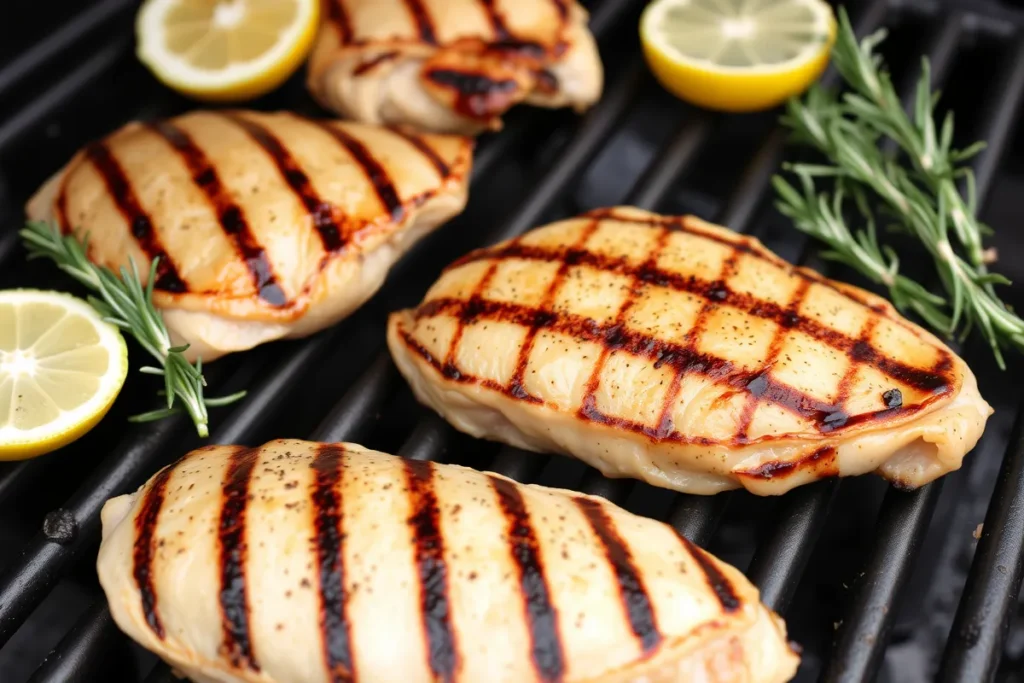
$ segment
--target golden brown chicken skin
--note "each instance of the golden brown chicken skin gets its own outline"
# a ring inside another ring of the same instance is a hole
[[[681,491],[706,494],[741,486],[757,494],[776,494],[821,478],[875,472],[904,487],[918,487],[958,467],[979,438],[992,409],[980,396],[973,373],[959,357],[928,332],[902,318],[888,302],[867,292],[784,262],[753,239],[691,217],[667,217],[628,207],[614,207],[555,223],[510,241],[469,254],[446,270],[417,308],[393,313],[387,337],[393,357],[419,398],[462,431],[529,449],[575,455],[610,476],[629,476]]]
[[[371,123],[406,123],[423,130],[471,134],[500,127],[502,114],[514,104],[524,102],[549,107],[571,106],[584,111],[600,97],[604,73],[594,40],[586,27],[587,13],[575,0],[325,0],[324,21],[310,60],[308,88],[323,105],[347,117]]]
[[[50,220],[89,239],[89,258],[117,270],[132,259],[145,271],[153,258],[159,258],[154,297],[176,342],[190,342],[189,355],[209,361],[225,353],[246,349],[270,340],[306,336],[345,317],[378,289],[393,262],[420,238],[463,209],[466,199],[473,142],[463,137],[413,134],[363,124],[309,119],[287,113],[199,112],[160,121],[130,124],[83,149],[31,199],[26,209],[30,219]]]
[[[739,571],[698,549],[666,524],[633,515],[601,498],[516,482],[500,476],[456,466],[406,460],[351,444],[280,440],[259,447],[213,446],[195,451],[158,473],[136,493],[109,500],[102,511],[103,539],[96,567],[115,622],[135,640],[199,683],[311,683],[351,681],[410,683],[518,683],[548,681],[570,683],[781,683],[793,676],[799,660],[787,644],[784,623],[760,602],[757,590]]]

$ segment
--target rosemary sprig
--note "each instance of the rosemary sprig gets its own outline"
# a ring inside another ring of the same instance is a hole
[[[791,130],[796,141],[815,147],[829,159],[827,164],[790,164],[785,167],[799,178],[800,191],[777,175],[774,180],[780,211],[792,219],[797,228],[828,243],[830,251],[824,256],[847,264],[875,282],[887,287],[894,304],[903,311],[911,310],[944,335],[965,337],[975,326],[985,336],[1000,367],[1005,367],[1001,347],[1024,349],[1024,321],[1005,306],[995,293],[994,284],[1010,284],[1004,276],[987,272],[983,235],[992,231],[976,219],[976,193],[973,172],[962,164],[984,149],[984,143],[976,143],[960,151],[952,148],[953,118],[951,113],[938,125],[933,114],[939,96],[931,91],[929,64],[926,58],[916,88],[912,116],[905,112],[881,57],[874,50],[885,37],[884,29],[858,42],[845,11],[839,8],[840,26],[833,52],[833,64],[851,90],[840,97],[815,84],[802,99],[791,99],[781,122]],[[870,205],[877,200],[898,226],[916,238],[932,257],[947,297],[940,297],[898,273],[899,261],[893,249],[879,245]],[[853,198],[867,228],[851,232],[844,222],[844,197]],[[836,183],[833,195],[816,191],[815,180],[828,177]],[[888,138],[899,149],[896,155],[884,153],[879,143]],[[963,256],[952,246],[951,234],[960,246]],[[962,194],[957,183],[962,180],[966,191]]]
[[[131,417],[132,422],[145,422],[161,419],[180,412],[175,403],[178,399],[192,420],[200,437],[208,436],[208,407],[227,405],[242,398],[244,391],[220,398],[205,398],[203,392],[206,383],[202,373],[201,358],[193,365],[182,355],[189,345],[172,347],[162,316],[152,303],[152,291],[158,264],[156,258],[151,262],[147,285],[143,287],[134,261],[130,261],[130,269],[122,267],[119,276],[108,268],[94,264],[87,257],[87,238],[81,241],[72,234],[62,235],[56,226],[40,221],[31,221],[19,232],[31,258],[48,258],[64,271],[98,295],[88,297],[90,304],[110,323],[131,335],[159,363],[160,367],[146,366],[139,369],[143,373],[163,376],[166,407]]]

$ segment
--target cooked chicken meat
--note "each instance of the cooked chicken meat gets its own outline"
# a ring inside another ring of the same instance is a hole
[[[586,26],[587,12],[573,0],[326,0],[322,27],[309,63],[308,86],[321,104],[347,117],[371,123],[406,123],[427,131],[471,133],[500,128],[502,114],[518,101],[548,107],[570,106],[583,111],[600,97],[604,73],[594,40]]]
[[[902,318],[883,298],[786,263],[753,239],[691,217],[667,217],[621,206],[555,223],[507,242],[469,254],[448,268],[416,309],[392,313],[387,338],[393,356],[418,397],[462,431],[527,449],[574,455],[612,477],[636,477],[658,486],[704,495],[741,486],[757,494],[777,494],[820,478],[876,472],[901,487],[916,488],[958,467],[979,438],[992,408],[980,396],[973,373],[957,355],[926,331]]]
[[[417,136],[362,124],[308,119],[286,113],[198,112],[153,123],[132,123],[82,150],[31,199],[26,209],[30,219],[57,221],[62,230],[88,236],[91,260],[116,269],[134,260],[143,272],[153,258],[160,257],[154,297],[176,342],[190,342],[189,356],[207,360],[276,339],[305,336],[339,321],[376,292],[394,261],[416,241],[464,208],[473,143],[467,138],[431,135]]]
[[[310,683],[326,681],[511,683],[550,681],[599,683],[782,682],[792,677],[799,661],[786,642],[784,623],[759,602],[757,590],[738,571],[697,548],[665,524],[633,515],[600,498],[532,485],[452,465],[406,460],[353,445],[281,440],[260,447],[212,446],[197,450],[158,473],[136,493],[111,499],[103,508],[98,574],[116,624],[134,639],[197,682]]]

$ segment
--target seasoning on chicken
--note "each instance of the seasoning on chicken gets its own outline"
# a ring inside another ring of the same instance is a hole
[[[691,217],[669,217],[619,206],[548,225],[516,239],[471,253],[448,268],[416,309],[392,313],[387,338],[393,356],[418,398],[462,431],[532,450],[570,454],[614,477],[635,477],[661,487],[705,495],[741,486],[759,495],[776,494],[821,478],[876,472],[901,487],[915,488],[957,468],[980,437],[992,409],[980,396],[974,375],[963,361],[931,334],[900,317],[888,302],[867,292],[786,263],[753,239]]]
[[[779,682],[791,679],[799,660],[787,643],[783,621],[759,602],[757,590],[735,569],[700,550],[663,523],[635,516],[600,498],[518,482],[461,467],[402,459],[353,445],[280,440],[255,448],[209,445],[159,472],[137,492],[109,500],[102,511],[103,537],[97,568],[114,620],[123,631],[193,680],[205,683],[311,683],[315,681],[363,681],[520,683],[524,681],[688,683],[692,681]]]
[[[411,134],[361,124],[307,119],[289,113],[197,112],[167,120],[130,124],[83,149],[30,200],[26,210],[30,219],[56,221],[62,230],[88,237],[90,259],[118,270],[132,259],[145,272],[152,258],[160,258],[153,296],[176,343],[189,342],[188,358],[199,356],[205,361],[276,339],[306,336],[347,316],[379,288],[392,264],[415,242],[464,208],[473,141],[462,137]]]
[[[308,88],[324,106],[344,116],[371,123],[404,123],[429,131],[473,134],[501,127],[501,115],[519,101],[552,108],[570,106],[582,112],[599,99],[603,84],[603,67],[593,38],[586,26],[587,12],[574,0],[327,0],[321,32],[309,62]]]

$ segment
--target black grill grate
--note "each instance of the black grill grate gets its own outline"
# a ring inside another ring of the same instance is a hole
[[[609,480],[573,461],[547,458],[466,438],[414,403],[382,346],[385,312],[415,302],[443,265],[470,248],[514,236],[547,220],[601,204],[626,203],[669,212],[692,211],[759,238],[783,256],[840,277],[856,279],[819,261],[811,245],[768,208],[769,180],[783,156],[784,136],[771,115],[728,117],[697,111],[669,98],[654,85],[639,56],[635,30],[640,0],[594,0],[591,25],[606,54],[629,54],[626,60],[608,60],[605,97],[581,119],[564,112],[514,111],[503,132],[480,141],[467,213],[416,247],[393,271],[384,290],[352,318],[307,340],[273,345],[216,363],[210,381],[225,391],[248,387],[248,399],[232,411],[216,410],[212,442],[253,444],[278,435],[356,441],[418,459],[456,461],[500,472],[521,480],[572,486],[666,520],[696,542],[741,567],[760,588],[764,602],[784,615],[806,650],[799,680],[874,681],[886,657],[929,628],[926,615],[909,613],[930,602],[929,584],[948,545],[961,549],[966,580],[956,579],[948,616],[926,657],[939,658],[942,681],[986,681],[997,675],[1024,570],[1024,448],[1015,418],[1022,391],[1013,368],[1006,374],[995,372],[982,344],[970,343],[962,351],[979,376],[983,393],[999,411],[962,470],[915,492],[899,492],[877,480],[823,481],[768,501],[737,492],[708,497],[676,495],[627,480]],[[106,498],[135,488],[159,467],[196,444],[189,425],[179,418],[137,428],[121,420],[152,388],[133,381],[100,427],[59,454],[0,468],[0,681],[168,680],[169,670],[128,645],[111,620],[91,569],[99,536],[98,512]],[[131,0],[102,0],[62,19],[58,28],[6,60],[0,74],[0,285],[67,286],[45,266],[25,267],[15,234],[24,197],[88,138],[100,135],[129,119],[178,113],[190,105],[154,85],[130,55]],[[980,200],[1011,174],[1013,128],[1024,89],[1024,12],[1005,2],[847,2],[860,35],[884,23],[907,34],[889,43],[896,82],[909,99],[920,51],[930,55],[935,80],[961,93],[954,103],[972,138],[986,138],[991,146],[975,165]],[[297,78],[258,106],[315,111]],[[43,514],[58,508],[77,522],[76,535],[60,544],[41,531]],[[973,560],[971,539],[944,537],[962,527],[974,494],[976,510],[988,510]],[[835,609],[818,609],[835,631],[803,616],[850,578],[855,579]],[[854,557],[829,561],[838,537],[849,540],[852,527],[863,537]],[[54,627],[45,623],[70,584],[79,596]],[[953,78],[971,59],[985,67],[970,87]],[[1015,256],[1008,225],[1001,224],[1005,252]],[[920,673],[900,680],[928,680],[924,662]]]

